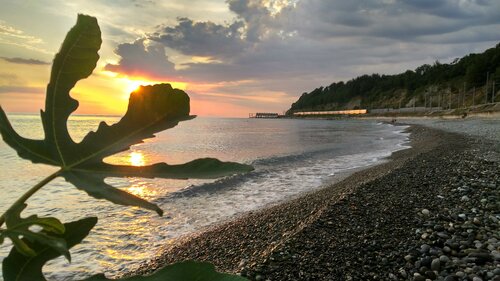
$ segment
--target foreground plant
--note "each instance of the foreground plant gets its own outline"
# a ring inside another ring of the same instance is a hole
[[[27,207],[26,200],[55,178],[62,177],[77,188],[98,199],[105,199],[117,204],[135,206],[153,210],[161,216],[164,212],[156,205],[105,183],[105,177],[137,177],[181,179],[194,178],[208,179],[252,171],[252,166],[231,162],[224,162],[211,158],[197,159],[182,165],[170,165],[162,163],[139,167],[110,164],[103,162],[104,158],[129,149],[131,145],[139,143],[145,139],[154,137],[155,133],[174,127],[180,122],[194,118],[190,114],[189,96],[181,90],[174,89],[168,84],[162,84],[142,87],[131,94],[127,112],[119,122],[110,126],[102,121],[96,132],[90,132],[77,144],[71,139],[67,127],[68,116],[78,108],[78,102],[70,96],[70,91],[79,80],[87,78],[93,71],[99,58],[98,52],[101,44],[101,34],[96,18],[79,14],[76,25],[70,30],[53,62],[50,81],[47,87],[45,109],[41,114],[45,138],[41,140],[25,139],[15,132],[2,108],[0,106],[0,132],[5,142],[18,152],[18,156],[36,163],[41,163],[60,167],[58,171],[50,175],[25,193],[0,217],[0,245],[6,237],[11,240],[14,247],[2,263],[3,276],[6,281],[15,280],[45,280],[42,271],[43,265],[48,261],[63,255],[71,262],[69,249],[83,240],[98,221],[93,217],[63,224],[58,218],[31,216],[22,219],[21,212]],[[208,263],[184,262],[166,267],[149,276],[139,276],[119,280],[246,280],[240,277],[215,272],[214,267]],[[85,280],[110,280],[102,275],[97,275]]]

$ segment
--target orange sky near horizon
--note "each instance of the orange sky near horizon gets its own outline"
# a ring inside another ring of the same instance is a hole
[[[374,73],[390,75],[412,70],[422,65],[437,62],[451,62],[468,54],[481,52],[498,44],[497,31],[500,27],[500,1],[342,1],[260,0],[138,1],[134,0],[114,1],[3,1],[0,13],[0,104],[6,112],[35,113],[44,108],[45,89],[50,77],[50,64],[68,32],[75,24],[78,14],[90,15],[98,19],[102,40],[98,65],[90,77],[77,83],[71,94],[81,104],[75,114],[122,115],[126,110],[129,93],[140,84],[170,83],[186,92],[191,98],[191,114],[202,116],[247,117],[250,112],[284,112],[305,93],[339,82]]]
[[[146,77],[130,77],[117,73],[102,70],[98,66],[92,75],[86,79],[80,80],[71,92],[72,97],[79,101],[79,108],[72,114],[93,115],[123,115],[127,108],[129,94],[142,85],[149,85],[161,83],[169,83],[174,87],[185,91],[189,94],[191,88],[200,93],[209,92],[217,85],[170,81],[163,81],[151,80]],[[9,69],[8,81],[3,81],[0,75],[0,85],[10,87],[0,94],[0,104],[7,113],[37,113],[44,108],[46,86],[50,77],[50,65],[28,65],[11,63],[0,59],[0,69]],[[241,117],[247,117],[252,108],[226,102],[211,100],[198,99],[190,95],[191,101],[191,114],[202,116]],[[221,94],[213,93],[207,95],[217,97]],[[248,99],[260,100],[260,97],[249,97]]]

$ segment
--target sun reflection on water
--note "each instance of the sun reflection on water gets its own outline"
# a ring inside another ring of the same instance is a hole
[[[157,191],[156,191],[151,187],[146,184],[148,183],[142,182],[138,182],[126,188],[126,191],[132,194],[140,197],[146,199],[152,197],[157,194]]]

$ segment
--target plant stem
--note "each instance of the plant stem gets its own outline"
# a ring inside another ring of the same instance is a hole
[[[7,211],[11,209],[13,207],[24,203],[28,199],[42,187],[60,175],[62,171],[62,169],[61,169],[47,177],[31,188],[18,199],[5,213],[1,215],[0,218],[0,227],[2,226],[5,221],[5,215]]]

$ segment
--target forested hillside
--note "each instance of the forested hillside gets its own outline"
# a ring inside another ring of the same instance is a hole
[[[347,82],[337,82],[325,87],[319,87],[308,93],[303,93],[299,99],[289,109],[288,114],[299,111],[331,110],[364,108],[368,109],[379,108],[391,108],[419,106],[437,106],[454,108],[493,101],[494,95],[496,102],[500,100],[499,96],[492,93],[499,91],[500,85],[500,43],[480,54],[471,54],[447,64],[436,61],[433,65],[425,64],[416,68],[397,75],[384,75],[376,74],[360,76]]]

